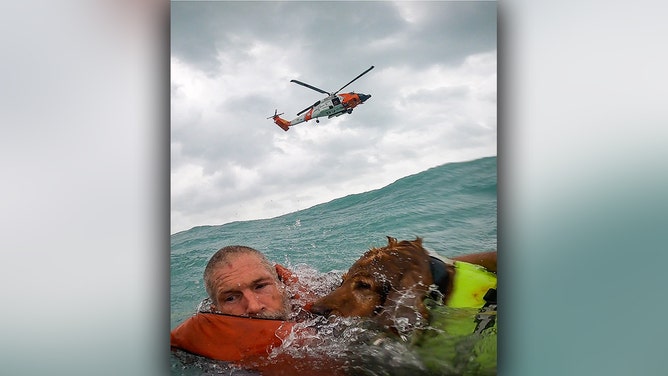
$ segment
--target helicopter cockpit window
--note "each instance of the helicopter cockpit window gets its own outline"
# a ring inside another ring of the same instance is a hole
[[[332,99],[332,103],[336,106],[336,105],[340,105],[341,103],[339,98],[337,97],[336,97]]]

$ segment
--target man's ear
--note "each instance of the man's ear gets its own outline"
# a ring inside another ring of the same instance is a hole
[[[215,304],[213,303],[211,303],[210,306],[210,311],[214,312],[218,311],[218,310]]]

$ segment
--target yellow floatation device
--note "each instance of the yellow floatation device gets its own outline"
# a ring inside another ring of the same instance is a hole
[[[487,304],[496,301],[497,275],[478,265],[458,261],[454,261],[455,271],[453,285],[453,289],[445,304],[450,307],[455,308],[481,308]]]
[[[496,307],[497,275],[481,266],[464,262],[452,260],[432,253],[432,275],[441,292],[450,288],[443,304],[430,304],[430,325],[413,339],[412,347],[428,370],[436,374],[481,375],[497,375],[497,332]],[[452,278],[446,270],[454,266],[455,272]]]
[[[497,276],[483,267],[475,264],[453,260],[436,255],[431,255],[431,270],[434,281],[441,293],[445,295],[443,302],[449,313],[443,318],[433,318],[437,321],[443,320],[451,321],[447,326],[449,334],[466,335],[480,332],[496,325],[496,313],[497,301],[496,297],[497,285]],[[454,268],[454,276],[448,272],[448,268]],[[474,318],[472,321],[466,317]]]
[[[434,283],[437,285],[440,292],[447,296],[444,302],[448,307],[457,308],[481,308],[492,303],[496,304],[497,275],[493,273],[481,266],[465,262],[452,260],[433,253],[430,257],[430,266]],[[452,277],[448,271],[449,267],[454,268],[454,279],[450,281]],[[450,287],[451,291],[447,291]]]

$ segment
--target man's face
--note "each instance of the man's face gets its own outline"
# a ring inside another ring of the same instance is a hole
[[[212,308],[220,313],[241,316],[276,319],[286,319],[289,313],[289,306],[284,287],[261,261],[258,257],[252,254],[241,254],[232,256],[228,263],[222,262],[217,265],[211,276],[214,295],[214,303]]]

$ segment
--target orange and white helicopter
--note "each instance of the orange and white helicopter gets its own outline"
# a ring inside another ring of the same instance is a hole
[[[336,117],[346,113],[350,114],[356,106],[363,103],[371,97],[371,95],[352,92],[338,94],[339,92],[352,83],[374,68],[374,66],[372,66],[335,92],[329,93],[321,89],[297,80],[290,81],[327,95],[327,97],[314,103],[314,104],[299,112],[296,118],[290,121],[280,118],[283,113],[278,114],[276,109],[274,115],[266,119],[273,119],[276,124],[287,132],[291,126],[314,119],[319,123],[317,118],[326,116],[329,118]]]

